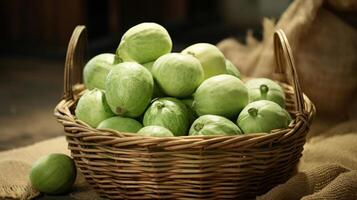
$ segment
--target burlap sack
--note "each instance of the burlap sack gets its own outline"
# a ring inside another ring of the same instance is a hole
[[[323,2],[323,0],[295,0],[284,13],[276,24],[274,20],[264,19],[263,24],[263,40],[260,42],[254,39],[251,34],[248,34],[246,46],[231,38],[224,40],[217,45],[223,51],[227,58],[233,61],[238,67],[244,75],[260,77],[271,77],[275,66],[275,62],[273,54],[273,33],[276,28],[282,28],[286,34],[295,56],[297,69],[299,73],[303,91],[310,97],[317,107],[318,115],[328,115],[345,120],[353,115],[357,113],[357,34],[356,29],[349,24],[345,23],[340,17],[334,14],[334,6],[338,6],[338,10],[347,10],[355,8],[356,2],[352,0]]]

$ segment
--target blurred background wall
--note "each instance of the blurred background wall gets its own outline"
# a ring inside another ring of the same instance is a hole
[[[85,24],[88,30],[92,54],[105,50],[109,51],[116,47],[123,32],[135,24],[146,21],[154,21],[163,25],[167,28],[176,44],[176,49],[180,49],[182,44],[203,41],[214,43],[228,36],[242,37],[248,28],[255,30],[255,34],[259,36],[262,16],[278,18],[292,0],[202,0],[198,1],[182,0],[157,0],[151,1],[129,0],[104,0],[100,1],[72,0],[51,1],[45,0],[6,0],[0,2],[0,27],[0,51],[2,55],[9,54],[39,56],[52,56],[63,57],[65,49],[73,28],[79,24]]]

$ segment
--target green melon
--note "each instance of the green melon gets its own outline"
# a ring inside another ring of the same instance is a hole
[[[100,90],[95,88],[95,89],[87,91],[84,94],[79,100],[76,107],[75,112],[76,117],[90,126],[94,128],[102,121],[114,115],[107,103],[106,98],[104,93],[105,92]]]
[[[92,89],[96,88],[104,90],[105,88],[105,80],[107,75],[112,67],[114,63],[115,58],[115,54],[105,53],[96,56],[89,60],[85,66],[83,70],[83,80],[85,85],[87,89]]]
[[[141,23],[129,29],[122,37],[119,45],[117,49],[116,54],[124,61],[135,61],[142,64],[156,60],[159,57],[170,52],[172,48],[172,42],[168,32],[165,28],[158,24],[154,23]]]
[[[237,123],[238,125],[244,133],[269,133],[271,130],[276,129],[287,128],[291,120],[291,118],[287,111],[280,106],[276,103],[271,101],[265,100],[258,100],[247,105],[238,116]]]
[[[266,78],[255,78],[246,82],[245,84],[248,90],[249,96],[249,101],[251,102],[259,100],[269,100],[274,102],[280,105],[280,106],[284,108],[285,106],[285,95],[283,90],[278,83]]]
[[[193,136],[196,135],[235,135],[242,134],[242,133],[238,126],[231,121],[223,117],[216,115],[203,115],[196,119],[193,123],[189,131],[189,135]]]
[[[174,136],[172,132],[166,128],[165,127],[152,125],[153,126],[146,126],[140,129],[137,133],[141,135],[147,136],[160,137],[172,137]]]
[[[206,79],[216,75],[222,74],[226,74],[226,63],[225,58],[222,52],[215,46],[211,44],[207,43],[198,43],[188,47],[181,52],[184,54],[188,54],[192,55],[197,58],[200,62],[203,68],[204,72],[204,79]]]
[[[50,155],[42,157],[36,161],[33,165],[31,169],[29,179],[30,177],[31,184],[35,189],[46,194],[56,195],[60,194],[64,194],[70,191],[74,182],[76,178],[76,168],[74,163],[72,159],[66,155],[62,154],[50,154]]]
[[[162,56],[156,60],[153,66],[152,70],[154,78],[157,82],[159,86],[165,94],[175,97],[185,97],[191,95],[200,84],[203,80],[204,74],[202,67],[199,60],[194,57],[190,55],[186,55],[177,53],[171,53]]]
[[[228,118],[234,117],[238,116],[239,112],[247,105],[248,101],[248,92],[245,86],[241,80],[234,76],[224,74],[226,75],[220,75],[214,76],[204,81],[197,89],[194,95],[194,109],[196,113],[200,116],[208,114],[219,115]]]
[[[186,106],[182,102],[177,99],[169,97],[164,98],[160,98],[155,100],[150,106],[147,110],[144,115],[143,122],[144,126],[155,125],[162,126],[168,129],[176,136],[180,136],[187,135],[189,124],[188,112]]]
[[[228,74],[232,75],[240,79],[241,77],[240,71],[238,69],[230,60],[226,59],[225,61],[226,65],[226,69],[227,73]]]
[[[99,124],[97,128],[101,129],[105,128],[119,131],[120,132],[136,133],[139,130],[143,127],[142,124],[134,119],[117,116],[114,116],[103,121]]]
[[[125,62],[115,65],[109,73],[106,80],[106,95],[108,103],[113,112],[121,116],[132,117],[134,118],[140,116],[145,110],[150,103],[151,99],[153,95],[153,78],[150,72],[146,68],[139,64],[134,62]]]

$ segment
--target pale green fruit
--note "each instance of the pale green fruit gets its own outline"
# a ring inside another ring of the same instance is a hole
[[[142,124],[134,119],[117,116],[114,116],[103,121],[99,124],[97,128],[101,129],[105,128],[119,131],[120,132],[136,133],[139,130],[143,127]]]
[[[134,62],[124,62],[117,65],[115,65],[109,73],[106,80],[106,95],[108,103],[113,112],[121,116],[132,117],[134,118],[140,116],[145,110],[150,103],[153,93],[153,87],[154,83],[153,78],[151,74],[146,68],[139,64]]]
[[[152,125],[153,126],[146,126],[140,129],[137,133],[141,135],[147,136],[160,137],[172,137],[174,136],[172,132],[166,128],[165,127]]]
[[[206,79],[216,75],[222,74],[226,74],[226,65],[225,58],[222,52],[215,46],[211,44],[207,43],[198,43],[188,47],[181,52],[184,54],[188,54],[192,55],[197,58],[200,62],[203,68],[204,72],[204,79]]]
[[[223,74],[225,75],[220,75],[214,76],[204,81],[197,89],[194,95],[194,109],[199,116],[206,115],[206,114],[219,115],[228,118],[234,117],[238,116],[239,112],[247,105],[248,101],[248,92],[245,86],[241,80],[236,77],[229,75]]]
[[[235,135],[242,134],[242,133],[238,126],[231,121],[223,117],[216,115],[203,115],[196,119],[193,123],[190,129],[189,134],[190,135]]]
[[[165,28],[158,24],[154,23],[141,23],[131,28],[123,35],[116,53],[123,61],[135,61],[139,63],[145,63],[156,60],[159,57],[170,52],[172,48],[172,42],[168,32]]]
[[[233,75],[234,76],[240,79],[241,77],[240,71],[238,69],[230,60],[226,59],[226,68],[227,74]]]
[[[155,100],[150,106],[147,110],[144,115],[143,122],[144,126],[155,125],[162,126],[168,129],[176,136],[180,136],[187,135],[188,130],[189,126],[189,120],[186,106],[179,100],[171,97],[164,98],[160,98]]]
[[[185,97],[191,95],[200,84],[203,80],[204,74],[202,67],[198,59],[190,55],[186,55],[177,53],[171,53],[162,56],[156,60],[154,64],[152,69],[154,78],[158,84],[165,94],[175,97]]]
[[[164,97],[165,95],[162,90],[159,86],[155,79],[154,80],[154,85],[153,94],[153,98],[160,97]],[[150,62],[143,64],[144,67],[149,70],[152,75],[153,75],[152,71],[153,67],[153,65],[155,61],[151,61],[153,62]]]
[[[104,93],[105,92],[100,90],[95,88],[95,89],[87,91],[79,100],[76,107],[75,112],[76,117],[90,126],[94,128],[102,121],[114,115],[107,103],[106,98]]]
[[[285,106],[285,95],[283,90],[278,83],[266,78],[255,78],[246,82],[245,84],[248,90],[249,96],[249,101],[251,102],[259,100],[269,100],[274,102],[280,105],[280,106],[284,108]]]
[[[115,54],[105,53],[104,54],[100,54],[94,57],[88,61],[83,70],[83,80],[86,87],[86,88],[91,89],[97,88],[100,89],[105,90],[105,80],[107,75],[113,66],[114,64],[115,58]]]
[[[276,129],[287,128],[291,120],[291,118],[287,111],[280,106],[276,103],[271,101],[265,100],[258,100],[247,105],[238,116],[237,123],[238,125],[244,133],[269,133],[271,130]]]
[[[62,154],[50,154],[39,159],[34,163],[31,169],[29,179],[30,177],[31,184],[35,189],[46,194],[55,195],[64,194],[70,191],[75,181],[77,172],[75,164],[73,160],[69,156]]]

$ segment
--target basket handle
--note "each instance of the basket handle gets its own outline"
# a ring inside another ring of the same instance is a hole
[[[295,104],[295,108],[297,112],[297,116],[302,115],[305,113],[303,93],[302,93],[297,72],[296,70],[294,57],[293,57],[291,48],[289,44],[286,36],[283,30],[279,29],[275,31],[274,36],[274,50],[275,58],[277,66],[275,70],[276,73],[279,74],[284,75],[286,81],[291,83],[294,89],[294,94],[295,98],[294,102]],[[290,77],[287,71],[290,71],[291,75]],[[291,77],[291,79],[288,78]]]
[[[78,83],[82,83],[82,70],[86,60],[87,52],[87,34],[86,27],[82,25],[78,25],[74,30],[71,37],[70,41],[68,45],[65,64],[64,73],[64,94],[63,98],[67,100],[74,98],[73,93],[73,86]]]

